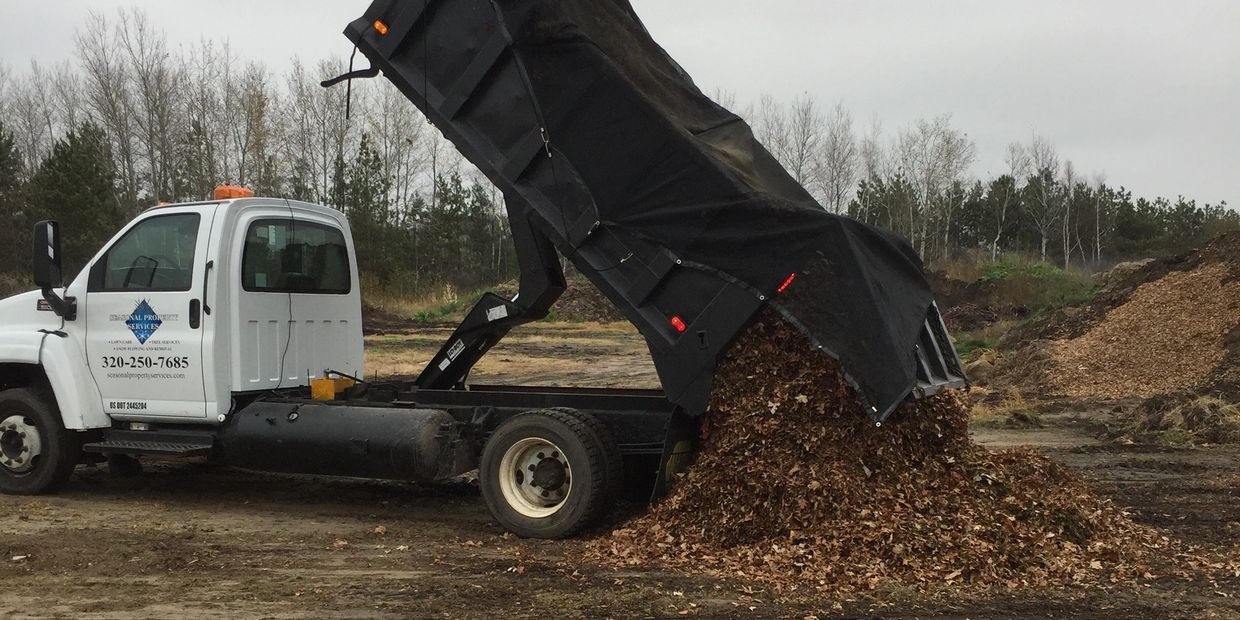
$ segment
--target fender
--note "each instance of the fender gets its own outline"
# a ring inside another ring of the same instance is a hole
[[[65,428],[73,430],[82,430],[111,427],[111,419],[102,411],[102,399],[92,378],[88,374],[82,374],[88,367],[80,346],[72,336],[61,336],[33,331],[0,330],[0,362],[40,367],[52,388]]]

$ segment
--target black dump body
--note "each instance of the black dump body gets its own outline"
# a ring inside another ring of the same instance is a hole
[[[905,398],[964,383],[960,365],[940,319],[919,258],[906,242],[888,232],[824,211],[755,139],[746,122],[706,97],[648,33],[627,0],[378,0],[345,31],[361,52],[504,192],[514,228],[549,241],[617,305],[646,338],[668,399],[693,416],[704,412],[718,360],[759,309],[769,302],[827,353],[838,359],[876,421],[886,418]],[[539,265],[517,238],[524,272],[538,271]],[[519,299],[492,301],[520,312]],[[441,359],[445,369],[456,356]]]

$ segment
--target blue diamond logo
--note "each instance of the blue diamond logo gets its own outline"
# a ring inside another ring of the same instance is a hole
[[[162,321],[146,300],[142,300],[131,314],[125,323],[140,343],[144,344],[162,324]]]

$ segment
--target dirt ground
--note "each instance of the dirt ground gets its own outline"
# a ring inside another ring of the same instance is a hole
[[[117,618],[182,617],[398,617],[402,618],[695,617],[1054,618],[1240,618],[1240,574],[1212,583],[1163,574],[1135,588],[924,595],[894,588],[851,599],[777,596],[758,583],[649,569],[618,571],[580,561],[581,542],[522,541],[504,533],[490,518],[475,487],[465,482],[439,487],[352,480],[259,474],[198,464],[149,464],[141,477],[113,478],[102,468],[82,467],[62,494],[35,498],[0,496],[0,615]],[[1098,404],[1045,415],[1042,428],[1027,430],[976,428],[975,439],[992,447],[1031,445],[1081,471],[1101,494],[1129,510],[1134,520],[1152,525],[1214,557],[1240,557],[1240,447],[1170,449],[1100,441],[1092,429]],[[518,381],[584,385],[655,385],[641,340],[624,326],[537,324],[517,332],[507,346],[495,350],[473,376],[476,382]],[[448,330],[370,336],[368,364],[379,373],[414,374],[447,334]],[[603,535],[639,507],[624,506],[587,536]]]
[[[538,322],[519,327],[492,349],[475,367],[470,376],[470,383],[497,385],[557,385],[567,387],[612,387],[659,388],[659,383],[644,340],[629,323],[554,323]],[[366,336],[366,372],[368,376],[391,377],[416,376],[452,334],[452,327],[420,327]]]

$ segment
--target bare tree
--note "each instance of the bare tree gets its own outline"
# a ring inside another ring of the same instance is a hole
[[[1073,211],[1076,193],[1077,176],[1074,165],[1071,160],[1067,160],[1063,163],[1060,183],[1063,202],[1063,215],[1061,219],[1062,242],[1065,269],[1070,265],[1073,246],[1073,229],[1075,228],[1073,218]]]
[[[44,71],[38,63],[31,61],[30,72],[15,81],[11,89],[10,109],[5,122],[13,134],[23,158],[24,174],[29,177],[49,153],[57,136],[57,125],[50,87]]]
[[[116,35],[120,45],[135,101],[137,105],[134,111],[136,133],[144,151],[148,190],[153,201],[172,198],[172,172],[175,153],[175,131],[181,123],[179,98],[184,80],[180,59],[173,60],[167,47],[166,34],[152,26],[144,13],[135,8],[120,11]]]
[[[901,170],[908,178],[914,189],[916,200],[910,204],[908,214],[909,236],[922,256],[926,258],[932,220],[938,220],[944,231],[944,249],[946,245],[957,200],[950,188],[960,179],[975,159],[975,145],[967,135],[950,127],[950,116],[944,115],[931,120],[920,119],[910,128],[900,133],[897,144],[897,154]]]
[[[10,104],[12,77],[12,71],[6,62],[0,61],[0,118],[6,118],[9,112]]]
[[[819,180],[828,210],[837,214],[845,212],[857,181],[861,162],[861,150],[854,132],[852,116],[841,102],[837,102],[827,118],[821,158]]]
[[[737,99],[734,91],[718,88],[713,91],[711,98],[720,106],[735,112]]]
[[[1040,236],[1040,255],[1042,260],[1046,260],[1047,247],[1051,233],[1063,217],[1064,201],[1058,186],[1059,157],[1054,144],[1042,136],[1034,135],[1028,148],[1028,153],[1033,174],[1027,187],[1030,194],[1026,209]]]
[[[995,234],[991,244],[991,256],[992,262],[997,260],[999,245],[1003,235],[1009,225],[1009,214],[1012,206],[1018,200],[1021,189],[1020,184],[1024,182],[1029,173],[1029,157],[1023,145],[1017,142],[1008,144],[1005,160],[1008,171],[1009,182],[999,184],[1001,188],[996,196],[992,195],[992,200],[996,201],[994,206]]]
[[[135,129],[132,114],[136,104],[127,77],[124,58],[117,48],[108,19],[100,13],[92,11],[84,28],[75,34],[79,60],[83,69],[83,90],[95,118],[99,120],[110,137],[117,164],[121,199],[128,209],[136,208],[139,192],[139,175],[136,151]]]
[[[825,130],[825,122],[814,99],[807,93],[802,93],[793,101],[788,117],[788,142],[785,152],[786,158],[785,167],[798,183],[807,189],[818,186],[817,175],[822,166],[818,162],[820,155],[820,147]]]
[[[75,128],[85,120],[85,102],[82,95],[82,80],[74,65],[66,61],[57,65],[51,78],[51,83],[56,116],[59,120],[62,132],[68,128]]]
[[[411,211],[418,197],[419,189],[426,186],[425,171],[430,150],[423,142],[433,140],[426,129],[428,125],[426,120],[393,85],[385,82],[379,85],[377,95],[373,98],[368,117],[368,133],[373,137],[384,166],[384,174],[392,180],[390,201],[399,219],[403,220],[413,215]]]
[[[861,139],[859,146],[859,159],[861,180],[872,186],[878,183],[882,178],[891,175],[893,166],[892,159],[882,143],[882,124],[880,119],[876,116],[871,119],[869,130]],[[877,209],[880,205],[876,204],[873,191],[869,191],[860,196],[859,213],[863,220],[869,223],[876,223],[878,219]]]
[[[303,171],[306,188],[314,201],[333,205],[331,196],[338,164],[350,158],[350,143],[355,143],[357,137],[352,129],[353,124],[346,117],[345,90],[340,88],[325,89],[318,86],[319,80],[340,74],[344,68],[339,61],[321,60],[311,72],[299,61],[295,60],[291,70],[287,75],[285,101],[282,112],[286,129],[283,145],[287,159],[293,167]],[[363,109],[368,84],[362,82],[353,84],[354,107]]]
[[[780,163],[786,167],[788,146],[791,142],[790,123],[782,105],[768,94],[763,94],[760,98],[756,109],[753,113],[754,118],[753,125],[755,136]]]

